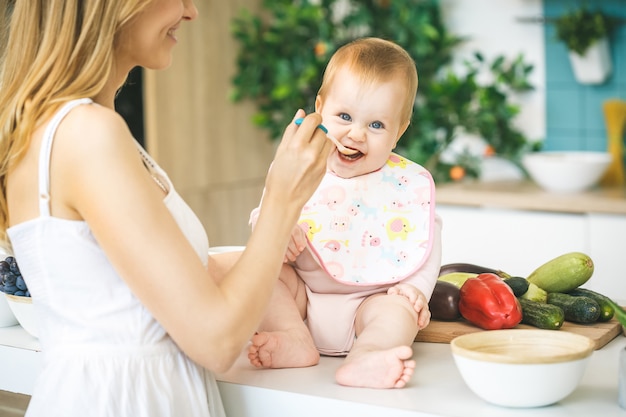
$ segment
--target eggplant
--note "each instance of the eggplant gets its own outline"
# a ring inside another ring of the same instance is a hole
[[[432,295],[429,302],[429,307],[432,319],[447,321],[453,321],[459,319],[461,316],[458,306],[460,297],[460,291],[458,287],[451,283],[437,280]]]
[[[510,278],[511,276],[504,271],[478,265],[469,263],[451,263],[440,266],[439,276],[454,272],[461,272],[481,274],[482,273],[492,273],[497,275],[503,278]]]

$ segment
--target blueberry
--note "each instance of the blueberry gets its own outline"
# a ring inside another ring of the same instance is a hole
[[[17,277],[14,274],[10,273],[4,273],[0,275],[0,278],[5,286],[10,285],[8,286],[15,285]]]
[[[11,295],[15,293],[19,289],[14,285],[9,285],[11,286],[4,285],[4,292],[7,294]]]
[[[19,290],[25,291],[27,288],[26,284],[22,277],[20,276],[16,278],[15,284]]]

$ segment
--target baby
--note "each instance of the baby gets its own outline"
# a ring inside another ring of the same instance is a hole
[[[271,368],[312,366],[318,363],[320,355],[347,356],[336,372],[336,381],[341,385],[380,388],[404,387],[410,379],[416,366],[411,347],[418,331],[430,322],[428,302],[435,285],[441,261],[441,222],[434,209],[434,182],[426,169],[392,152],[410,122],[418,83],[415,63],[405,50],[391,42],[376,38],[364,38],[345,45],[334,54],[327,67],[314,105],[329,133],[343,145],[333,151],[327,160],[327,172],[316,192],[304,207],[285,256],[285,264],[271,304],[249,347],[248,356],[253,366]],[[258,208],[250,215],[253,228]]]

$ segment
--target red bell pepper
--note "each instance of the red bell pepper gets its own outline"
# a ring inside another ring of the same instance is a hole
[[[459,311],[465,319],[483,329],[490,330],[512,328],[521,322],[522,316],[521,306],[510,287],[499,277],[492,273],[483,273],[474,278],[468,279],[463,285],[460,290]]]

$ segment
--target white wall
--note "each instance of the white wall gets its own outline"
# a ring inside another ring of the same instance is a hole
[[[514,96],[514,102],[521,104],[521,112],[516,121],[516,125],[532,140],[545,138],[546,130],[545,101],[545,70],[544,25],[536,23],[523,23],[518,21],[518,17],[537,17],[543,15],[543,0],[441,0],[442,11],[448,30],[457,35],[471,38],[458,49],[457,62],[477,51],[481,52],[488,61],[499,55],[515,58],[519,53],[524,53],[525,61],[534,65],[530,80],[536,91]]]

